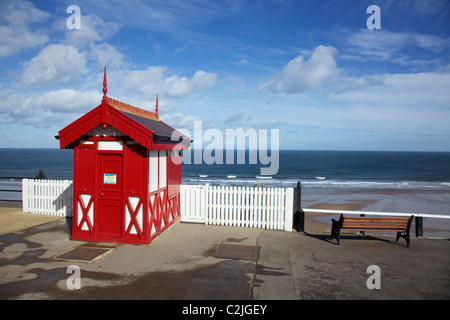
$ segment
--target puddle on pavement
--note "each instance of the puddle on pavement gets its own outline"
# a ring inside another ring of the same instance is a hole
[[[30,279],[16,281],[0,285],[0,299],[16,299],[24,296],[33,297],[44,297],[50,299],[69,299],[77,297],[73,294],[77,291],[62,290],[57,286],[58,281],[63,280],[65,281],[72,275],[67,273],[67,267],[63,267],[46,270],[41,268],[35,268],[27,271],[27,275],[34,275],[34,277]],[[123,276],[110,273],[81,270],[81,282],[83,278],[96,279],[102,281],[118,280],[122,278]],[[110,299],[107,294],[104,298]]]
[[[214,255],[212,255],[216,258],[231,259],[256,261],[258,260],[259,252],[260,247],[256,246],[236,245],[235,244],[221,243],[218,247]]]

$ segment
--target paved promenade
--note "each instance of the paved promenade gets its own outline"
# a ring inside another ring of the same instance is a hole
[[[70,221],[63,218],[32,226],[26,225],[26,229],[3,232],[0,236],[0,299],[166,299],[213,300],[218,299],[233,300],[352,299],[450,299],[450,240],[412,238],[411,247],[407,249],[402,238],[397,244],[394,237],[386,236],[342,236],[340,247],[325,234],[292,233],[257,229],[181,223],[177,222],[149,245],[137,245],[83,242],[70,240]],[[256,261],[246,258],[232,259],[217,257],[218,247],[223,244],[260,247],[259,256]],[[56,257],[76,247],[96,247],[106,253],[91,261],[63,260]],[[78,266],[80,271],[80,289],[69,290],[67,280],[73,273],[67,273],[68,266]],[[367,289],[367,279],[378,275],[367,272],[368,266],[378,266],[380,289]],[[0,224],[6,225],[9,219],[28,219],[23,212],[5,215],[5,208],[0,208]]]

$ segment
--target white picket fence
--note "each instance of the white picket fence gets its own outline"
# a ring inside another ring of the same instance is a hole
[[[72,205],[73,185],[71,180],[57,180],[23,179],[22,182],[22,197],[23,211],[31,213],[38,214],[67,217],[65,216],[72,216]]]
[[[294,188],[231,187],[227,186],[180,185],[180,192],[181,222],[193,222],[211,225],[220,225],[248,227],[292,231],[293,218]],[[22,179],[22,195],[23,211],[31,213],[58,216],[72,216],[73,194],[73,184],[71,180],[46,180]]]
[[[292,231],[293,217],[294,188],[273,188],[217,186],[181,185],[180,196],[181,222],[194,222],[203,223],[211,225],[222,225],[248,227],[270,229]]]

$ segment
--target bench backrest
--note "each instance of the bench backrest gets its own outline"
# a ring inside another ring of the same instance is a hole
[[[366,229],[379,230],[395,230],[400,231],[409,228],[411,217],[350,217],[346,216],[343,221],[342,228],[347,229],[362,230]]]

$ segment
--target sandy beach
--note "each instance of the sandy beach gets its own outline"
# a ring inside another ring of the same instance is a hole
[[[8,203],[4,205],[0,205],[0,235],[16,232],[22,230],[38,225],[61,219],[64,219],[61,217],[45,215],[41,215],[29,213],[24,213],[21,208],[7,207]]]
[[[305,215],[305,231],[309,233],[317,234],[324,233],[330,233],[331,229],[331,219],[336,217],[336,215],[331,215],[327,213],[319,213],[307,212]],[[303,208],[317,209],[338,210],[336,211],[343,210],[355,211],[364,209],[363,205],[357,203],[343,204],[335,204],[323,202],[320,202],[310,206],[303,204]]]

